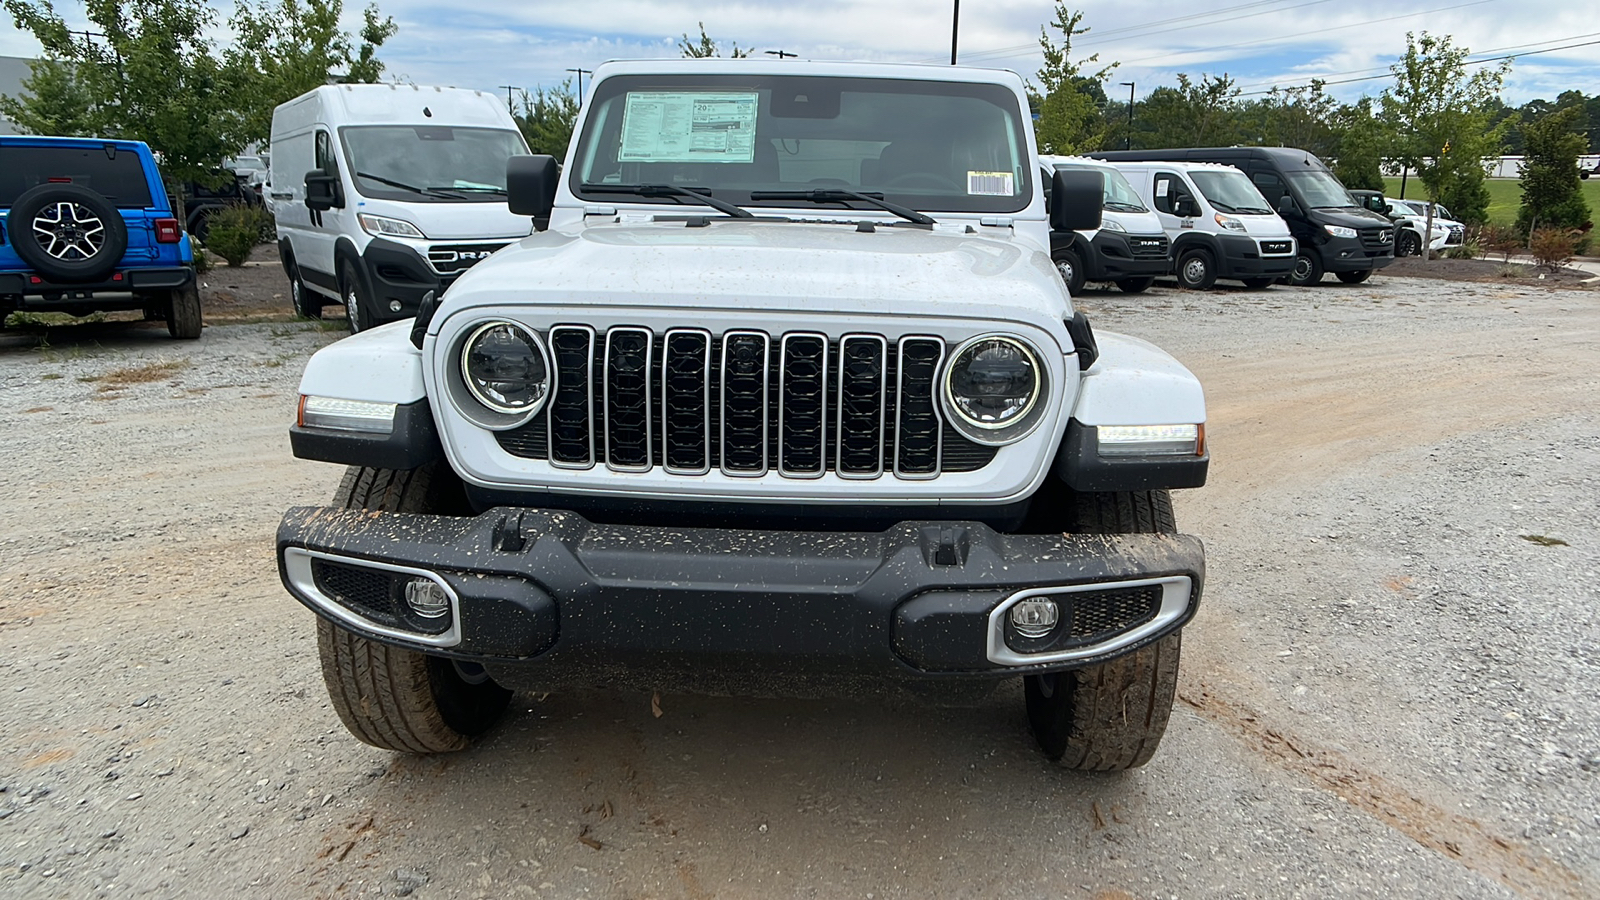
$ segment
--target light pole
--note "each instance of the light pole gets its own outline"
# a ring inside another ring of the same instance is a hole
[[[957,45],[959,18],[959,0],[953,0],[952,30],[951,49],[951,66],[957,65]]]
[[[1125,149],[1131,150],[1131,145],[1132,127],[1134,114],[1135,82],[1125,82],[1119,84],[1130,87],[1130,93],[1128,105],[1128,115],[1127,132]]]
[[[522,90],[521,86],[503,85],[497,87],[507,90],[507,95],[508,111],[514,115],[514,110],[512,94],[512,90]]]
[[[583,74],[593,74],[592,70],[588,70],[581,68],[569,68],[565,71],[576,73],[578,81],[577,88],[578,105],[581,107],[583,96]]]

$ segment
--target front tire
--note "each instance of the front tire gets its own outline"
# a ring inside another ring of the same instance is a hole
[[[293,312],[298,318],[321,319],[324,307],[324,303],[320,295],[314,293],[306,287],[296,264],[290,261],[290,296]]]
[[[1090,771],[1114,771],[1140,767],[1152,758],[1165,731],[1175,696],[1181,649],[1181,631],[1175,631],[1156,641],[1103,663],[1057,673],[1027,676],[1024,684],[1027,714],[1032,731],[1045,755],[1065,768]],[[1177,532],[1169,495],[1166,491],[1074,494],[1068,506],[1068,531],[1079,533],[1120,534]]]
[[[1371,276],[1371,269],[1351,272],[1339,272],[1335,274],[1339,281],[1345,284],[1358,284],[1366,281]]]
[[[324,679],[332,705],[349,732],[366,744],[399,752],[426,754],[462,750],[500,720],[513,694],[492,681],[476,666],[463,666],[450,660],[372,641],[318,618],[318,646]],[[437,463],[407,471],[352,467],[347,471],[333,503],[348,509],[368,509],[407,513],[446,514],[464,512],[461,486],[449,468]]]
[[[1119,280],[1115,282],[1116,286],[1123,292],[1133,294],[1141,293],[1147,290],[1156,280],[1152,277],[1136,277]]]
[[[355,266],[346,260],[339,266],[339,284],[351,333],[355,333],[371,329],[375,324],[370,299],[365,293]]]
[[[1417,234],[1409,230],[1401,230],[1397,239],[1395,253],[1395,257],[1403,257],[1420,255],[1421,239]]]
[[[1296,286],[1314,285],[1320,283],[1324,273],[1323,266],[1316,255],[1303,250],[1297,254],[1294,268],[1289,278],[1289,283]]]
[[[1211,289],[1217,277],[1214,261],[1210,253],[1202,249],[1192,249],[1180,254],[1175,271],[1180,287],[1185,289],[1202,291]]]
[[[1087,280],[1085,269],[1079,255],[1075,249],[1068,247],[1056,252],[1053,257],[1056,266],[1071,295],[1076,296],[1082,292]]]

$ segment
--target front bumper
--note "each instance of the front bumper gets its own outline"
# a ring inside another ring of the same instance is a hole
[[[1204,555],[1199,538],[1183,535],[1004,535],[978,523],[904,522],[883,532],[844,533],[664,528],[595,524],[571,512],[501,507],[468,519],[300,507],[285,514],[277,535],[280,575],[291,594],[331,623],[378,641],[481,664],[503,685],[536,691],[595,686],[639,686],[720,693],[803,694],[838,692],[853,683],[991,682],[1020,673],[1060,670],[1101,661],[1147,644],[1181,627],[1194,614],[1203,583]],[[1029,640],[1013,632],[1009,606],[1041,591],[1058,601],[1062,621],[1050,636]],[[449,613],[431,622],[417,618],[402,598],[408,580],[431,579],[449,594]]]
[[[1232,279],[1249,278],[1276,278],[1286,276],[1294,270],[1295,255],[1269,256],[1262,255],[1259,243],[1254,237],[1226,234],[1217,236],[1224,257],[1218,261],[1219,277]]]
[[[1318,245],[1317,250],[1321,257],[1325,271],[1331,273],[1358,271],[1383,268],[1393,262],[1394,243],[1392,231],[1390,240],[1385,246],[1369,245],[1361,238],[1330,238]]]
[[[1095,251],[1086,262],[1089,280],[1115,281],[1129,278],[1165,276],[1171,272],[1170,244],[1165,235],[1132,235],[1101,229],[1091,243]]]

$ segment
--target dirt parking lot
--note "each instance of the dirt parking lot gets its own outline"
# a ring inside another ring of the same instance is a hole
[[[1380,277],[1365,285],[1200,294],[1091,292],[1079,299],[1099,328],[1144,336],[1174,353],[1204,380],[1210,405],[1211,485],[1175,496],[1180,526],[1208,542],[1207,598],[1186,635],[1179,708],[1152,764],[1119,777],[1057,772],[1032,747],[1016,686],[976,709],[662,696],[657,718],[648,695],[603,692],[517,699],[511,719],[473,751],[433,760],[401,757],[357,744],[328,708],[315,656],[312,617],[280,588],[271,539],[282,510],[330,498],[340,470],[291,458],[286,435],[302,360],[341,334],[310,324],[217,316],[198,343],[171,342],[159,325],[99,325],[0,335],[0,897],[836,897],[1600,897],[1600,374],[1600,291]]]

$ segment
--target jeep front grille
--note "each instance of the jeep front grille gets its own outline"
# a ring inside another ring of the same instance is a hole
[[[731,476],[758,477],[774,470],[786,478],[815,478],[831,472],[842,478],[871,479],[890,472],[902,479],[928,479],[943,473],[977,471],[993,461],[997,449],[969,441],[942,420],[936,390],[947,347],[941,338],[912,335],[893,341],[881,335],[792,332],[776,338],[762,331],[736,330],[717,335],[699,328],[674,328],[659,336],[643,328],[621,325],[600,333],[586,326],[561,325],[547,333],[556,380],[546,411],[519,428],[495,433],[501,448],[518,457],[547,460],[557,467],[586,468],[602,464],[615,471],[642,472],[658,467],[673,475],[702,475],[714,469]]]

